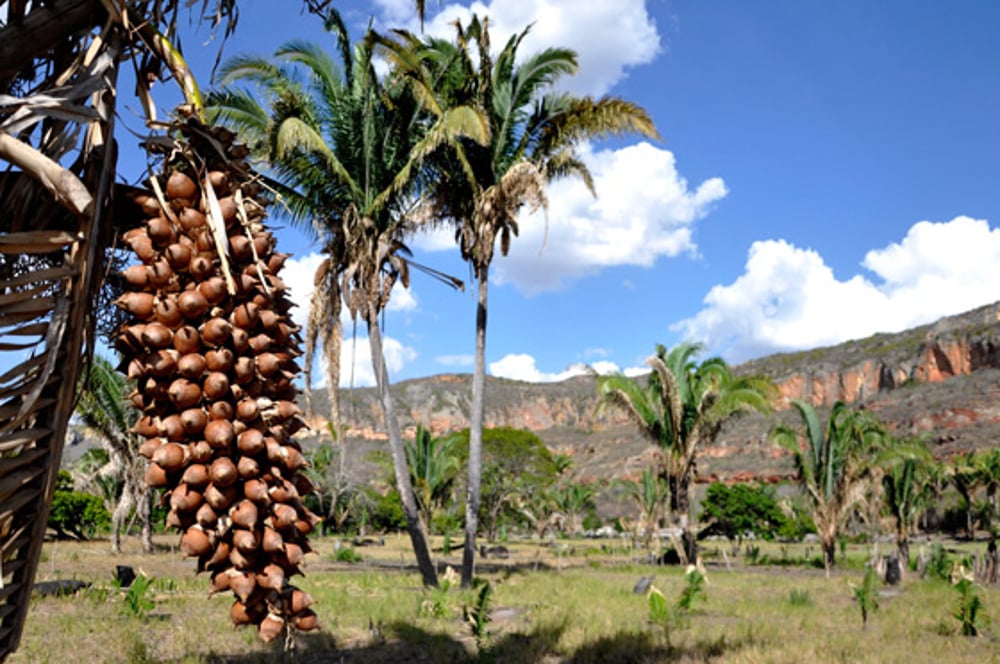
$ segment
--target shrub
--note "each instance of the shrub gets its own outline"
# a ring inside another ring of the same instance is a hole
[[[364,558],[352,547],[343,547],[338,549],[337,549],[333,555],[334,560],[338,562],[355,563],[361,562]]]
[[[60,471],[49,513],[48,526],[53,529],[62,537],[72,536],[78,539],[86,539],[98,532],[105,531],[110,527],[110,515],[99,496],[72,490],[72,482],[68,471]]]

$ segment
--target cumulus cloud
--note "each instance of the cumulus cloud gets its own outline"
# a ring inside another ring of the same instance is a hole
[[[374,371],[372,366],[369,341],[367,337],[359,337],[355,339],[347,338],[341,348],[341,367],[340,388],[356,387],[370,387],[375,385]],[[383,352],[390,381],[394,380],[396,375],[408,364],[416,360],[419,355],[416,350],[391,337],[383,337]],[[328,382],[322,356],[317,356],[314,361],[312,389],[325,388]]]
[[[527,382],[558,382],[585,373],[584,365],[572,365],[563,372],[555,373],[544,373],[537,368],[535,358],[530,355],[521,353],[522,354],[508,354],[500,360],[489,364],[490,372],[493,376]]]
[[[669,151],[643,142],[616,150],[593,150],[585,144],[580,154],[595,178],[596,199],[579,180],[561,180],[551,183],[548,189],[549,211],[520,216],[520,237],[513,240],[508,257],[496,256],[493,266],[493,279],[496,284],[511,283],[527,296],[558,289],[572,281],[598,272],[604,268],[624,265],[650,267],[658,258],[697,253],[693,237],[694,225],[711,211],[713,205],[728,193],[722,178],[709,178],[692,190],[676,168],[674,155]],[[439,229],[416,238],[414,244],[427,252],[454,249],[454,237],[450,231]]]
[[[469,4],[449,3],[436,10],[433,4],[426,5],[429,13],[436,11],[424,27],[426,33],[451,40],[455,34],[453,22],[457,19],[467,24],[473,13],[489,19],[491,42],[495,50],[499,50],[512,35],[532,24],[531,30],[518,49],[519,54],[527,55],[552,46],[567,47],[577,52],[579,68],[576,76],[563,78],[561,88],[577,94],[603,95],[626,76],[628,68],[651,62],[661,50],[660,37],[655,23],[646,10],[645,0],[620,0],[616,2],[580,2],[576,0],[494,0],[485,3],[477,1]],[[382,22],[388,25],[406,25],[413,31],[420,30],[411,5],[403,0],[376,0]]]
[[[689,338],[699,340],[734,362],[767,354],[834,344],[880,332],[893,332],[934,321],[942,316],[956,314],[996,300],[1000,287],[1000,229],[991,229],[987,221],[961,216],[944,223],[922,221],[912,226],[901,241],[867,253],[861,265],[875,276],[874,280],[860,274],[839,281],[817,251],[799,248],[782,240],[759,241],[751,246],[743,274],[731,284],[714,286],[704,299],[705,307],[695,315],[671,327]]]
[[[547,216],[542,212],[521,216],[520,236],[512,243],[509,256],[497,258],[494,263],[495,283],[511,283],[527,295],[558,289],[570,281],[593,274],[604,268],[624,265],[650,267],[658,258],[697,253],[692,231],[696,225],[728,191],[722,179],[714,178],[705,181],[692,190],[676,168],[674,155],[669,151],[643,142],[620,149],[594,151],[583,145],[581,155],[593,174],[598,197],[594,198],[581,181],[575,179],[554,181],[548,188],[549,206]]]
[[[635,376],[647,373],[649,369],[630,368],[622,372],[616,363],[605,360],[597,361],[588,366],[580,363],[571,365],[561,372],[553,373],[544,372],[538,369],[535,358],[528,354],[520,353],[507,355],[500,360],[489,364],[489,368],[491,375],[502,378],[536,383],[545,382],[558,382],[575,376],[587,374],[592,370],[601,375],[616,373],[623,373],[629,376]]]

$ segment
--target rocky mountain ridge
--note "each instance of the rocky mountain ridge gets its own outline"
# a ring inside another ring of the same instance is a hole
[[[782,396],[779,412],[769,418],[748,415],[729,422],[713,445],[699,457],[699,474],[703,482],[712,479],[780,478],[791,473],[790,461],[767,438],[776,418],[789,418],[788,400],[801,399],[825,408],[837,400],[864,405],[901,434],[926,434],[937,456],[946,457],[962,451],[994,445],[1000,431],[1000,302],[929,324],[894,334],[880,334],[826,348],[767,356],[735,367],[738,372],[768,375],[776,384]],[[579,478],[635,475],[649,461],[650,449],[622,414],[594,415],[597,402],[593,376],[579,376],[557,383],[534,384],[488,377],[486,392],[486,425],[528,429],[538,434],[552,450],[573,455]],[[404,431],[412,431],[419,421],[437,434],[467,428],[471,387],[470,375],[445,374],[397,383],[393,388]],[[348,439],[365,448],[384,440],[377,396],[371,388],[343,391],[342,414],[349,427]],[[317,412],[325,412],[325,394],[313,393]]]

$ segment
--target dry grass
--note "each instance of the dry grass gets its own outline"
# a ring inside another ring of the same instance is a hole
[[[321,634],[298,636],[293,654],[283,654],[283,644],[262,645],[251,632],[234,632],[228,621],[229,598],[207,598],[207,578],[193,575],[193,564],[168,546],[175,538],[166,536],[162,553],[143,557],[132,540],[121,557],[108,555],[106,542],[46,545],[39,579],[74,578],[94,583],[75,597],[34,599],[20,649],[9,662],[235,662],[239,661],[352,662],[412,661],[587,662],[721,661],[734,662],[1000,662],[1000,588],[982,589],[988,616],[994,624],[981,639],[956,636],[957,623],[950,615],[955,593],[947,583],[907,578],[900,588],[883,589],[879,608],[864,631],[848,583],[860,581],[861,571],[849,568],[826,580],[821,570],[798,567],[746,567],[738,560],[731,569],[710,557],[706,600],[698,606],[687,628],[673,632],[669,645],[658,628],[648,624],[646,598],[631,591],[640,575],[655,574],[655,584],[672,600],[683,585],[682,570],[631,564],[625,552],[606,553],[583,541],[555,552],[528,544],[511,546],[512,558],[481,568],[480,576],[494,586],[489,639],[479,649],[462,617],[462,607],[471,605],[474,595],[454,588],[444,594],[424,591],[414,570],[402,569],[410,560],[405,538],[391,537],[384,547],[361,547],[362,563],[333,563],[333,539],[321,540],[298,585],[313,594],[324,629]],[[156,607],[145,621],[125,614],[111,580],[116,565],[129,564],[156,578]],[[855,567],[865,552],[858,546],[850,552]],[[804,547],[785,552],[802,557]],[[445,561],[457,566],[457,553]],[[768,555],[781,555],[776,547]]]

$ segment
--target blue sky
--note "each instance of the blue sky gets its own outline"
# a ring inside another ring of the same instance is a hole
[[[872,2],[637,0],[495,0],[468,4],[428,2],[427,31],[450,36],[449,21],[475,12],[490,16],[494,45],[533,21],[525,53],[555,44],[578,50],[581,71],[564,86],[577,94],[619,94],[646,107],[664,138],[659,142],[620,141],[584,146],[585,159],[596,177],[599,198],[594,201],[578,182],[552,183],[546,244],[543,217],[525,218],[509,258],[496,260],[491,283],[487,363],[493,375],[529,380],[559,380],[584,362],[603,370],[639,368],[657,343],[672,345],[688,337],[734,363],[765,354],[828,345],[878,332],[900,330],[1000,299],[1000,40],[1000,2]],[[393,380],[471,370],[475,302],[473,288],[459,294],[417,275],[409,292],[397,291],[386,319],[387,355]],[[238,29],[224,52],[267,54],[292,37],[326,41],[315,17],[298,14],[299,3],[244,0]],[[337,4],[359,34],[372,15],[377,28],[415,28],[410,0],[344,1]],[[318,258],[304,237],[284,229],[279,248],[296,254],[284,276],[304,306]],[[462,277],[469,276],[446,234],[413,238],[418,260]],[[187,54],[205,85],[217,44],[205,44],[205,30],[185,42]],[[354,385],[371,384],[363,327],[359,327]]]

